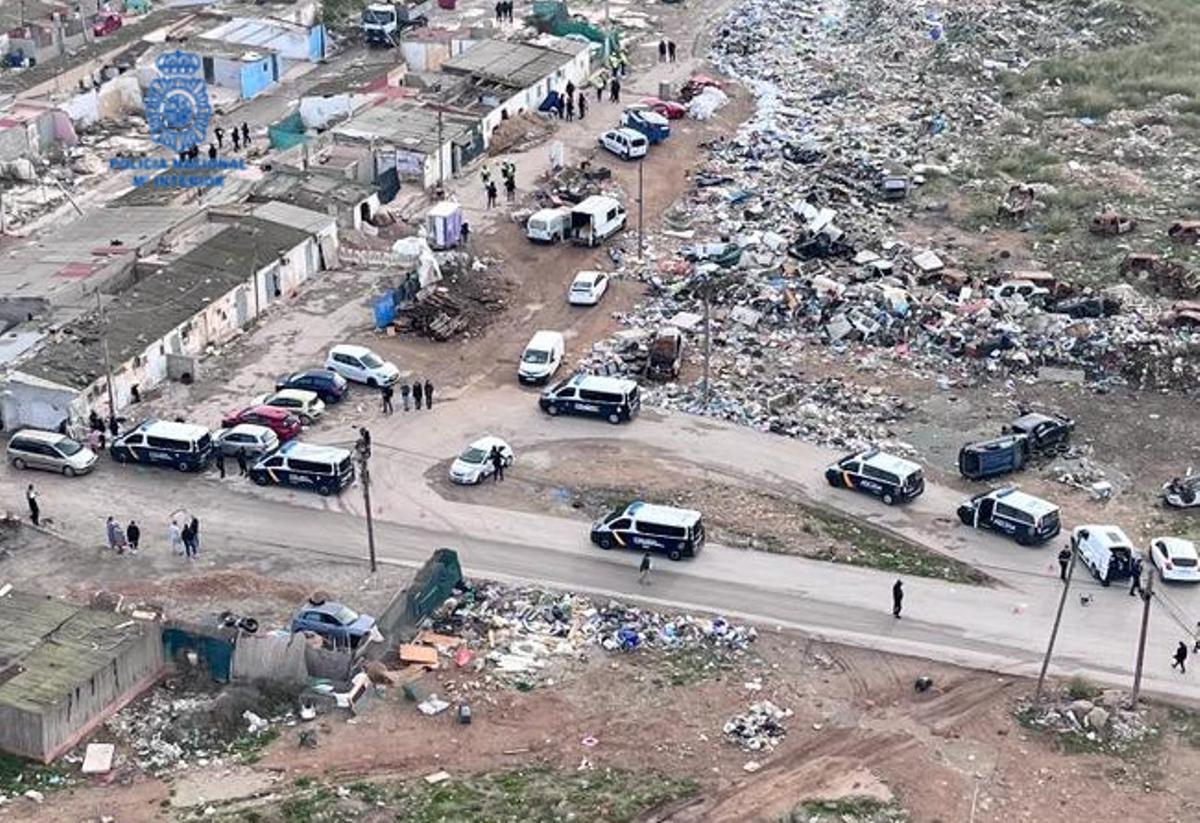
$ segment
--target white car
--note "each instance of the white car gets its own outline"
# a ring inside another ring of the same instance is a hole
[[[1200,582],[1200,557],[1193,542],[1185,539],[1172,537],[1156,537],[1150,541],[1150,555],[1152,563],[1156,566],[1165,581]]]
[[[253,404],[258,405],[267,405],[286,409],[296,415],[306,425],[313,423],[322,416],[325,410],[325,405],[315,392],[299,389],[283,389],[271,394],[264,394],[254,399]]]
[[[1047,288],[1040,286],[1028,280],[1010,280],[997,285],[988,287],[987,291],[989,296],[993,299],[1001,300],[1019,297],[1028,302],[1043,300],[1049,296],[1050,292]]]
[[[400,377],[399,369],[392,363],[385,361],[368,348],[356,345],[341,344],[335,346],[330,350],[325,364],[325,368],[339,374],[348,380],[374,387],[390,385],[396,382]]]
[[[599,144],[608,151],[626,160],[635,159],[646,156],[650,142],[642,133],[630,128],[623,127],[604,132],[599,138]]]
[[[504,466],[510,466],[514,461],[514,454],[510,446],[500,438],[488,435],[480,438],[469,444],[450,466],[449,475],[451,481],[460,484],[477,484],[482,482],[494,472],[491,456],[493,449],[498,448],[502,457]]]
[[[213,435],[214,446],[228,457],[236,457],[237,453],[242,453],[253,462],[276,451],[280,445],[278,437],[274,431],[262,425],[244,423],[218,432]]]
[[[580,306],[592,306],[597,304],[606,292],[609,282],[609,277],[606,273],[598,271],[581,271],[576,274],[569,290],[568,297],[569,304]]]

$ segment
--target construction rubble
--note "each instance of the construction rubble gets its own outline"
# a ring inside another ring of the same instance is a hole
[[[1029,703],[1018,706],[1018,715],[1029,726],[1059,735],[1078,738],[1089,742],[1104,750],[1119,753],[1159,734],[1159,729],[1148,721],[1145,709],[1129,710],[1128,704],[1129,695],[1118,690],[1105,690],[1094,699],[1074,698],[1065,693],[1040,706]]]
[[[439,650],[461,667],[470,664],[474,651],[476,669],[505,683],[530,685],[555,676],[554,660],[578,659],[597,649],[610,653],[650,650],[661,652],[697,651],[711,655],[714,661],[742,656],[757,636],[756,628],[729,623],[723,619],[661,613],[612,601],[601,603],[571,592],[561,594],[530,588],[516,588],[485,582],[447,600],[433,618],[433,630],[442,635],[463,640],[467,651]]]
[[[665,325],[676,325],[687,337],[687,371],[681,382],[646,390],[645,401],[837,445],[879,439],[898,408],[884,395],[863,399],[870,409],[853,408],[861,393],[843,384],[799,387],[813,379],[802,372],[815,351],[868,372],[900,370],[944,388],[994,378],[1032,382],[1064,375],[1095,387],[1194,385],[1200,378],[1200,328],[1169,301],[1197,297],[1196,276],[1172,260],[1136,260],[1125,268],[1124,283],[1098,289],[1038,265],[1016,268],[1001,255],[984,272],[962,249],[914,246],[902,231],[912,192],[935,181],[961,177],[969,166],[963,134],[991,128],[1007,113],[999,94],[969,90],[972,72],[1022,71],[1037,57],[1058,48],[1087,48],[1101,37],[1067,15],[1043,15],[1033,5],[923,13],[914,3],[828,8],[797,0],[751,0],[727,14],[713,43],[712,61],[753,91],[757,110],[734,138],[713,140],[688,192],[664,217],[665,231],[649,237],[642,262],[628,235],[612,253],[617,275],[644,281],[649,296],[620,320],[628,327],[584,356],[579,367],[598,373],[642,376],[649,334]],[[1036,220],[1045,189],[1016,180],[996,220]],[[1127,236],[1134,222],[1107,210],[1098,216],[1097,233]],[[706,325],[711,337],[710,384],[700,377]],[[827,71],[791,71],[798,59],[832,67]],[[948,33],[963,25],[975,33],[958,41]],[[1185,244],[1191,236],[1182,223],[1174,236]],[[924,75],[939,66],[936,85]],[[986,12],[988,26],[973,25]]]

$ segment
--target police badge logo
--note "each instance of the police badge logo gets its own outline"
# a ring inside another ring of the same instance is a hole
[[[198,75],[202,64],[199,56],[178,50],[158,56],[156,64],[162,76],[151,82],[144,101],[151,138],[160,145],[178,152],[183,152],[206,141],[212,111],[208,98],[204,78]]]

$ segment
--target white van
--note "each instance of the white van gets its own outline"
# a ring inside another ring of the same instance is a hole
[[[1072,546],[1084,565],[1103,586],[1109,586],[1112,582],[1128,579],[1132,573],[1133,560],[1138,553],[1132,542],[1119,526],[1086,524],[1077,527],[1072,531],[1071,540]]]
[[[533,242],[544,243],[556,243],[569,236],[571,229],[571,210],[566,208],[539,209],[528,219],[526,229],[527,238]]]
[[[587,198],[571,209],[571,235],[574,243],[589,246],[595,246],[618,231],[626,225],[627,215],[625,208],[614,198],[598,195],[594,195]]]
[[[600,136],[599,142],[602,147],[621,158],[628,160],[640,158],[647,155],[650,140],[642,133],[632,128],[623,127],[607,131]]]
[[[564,339],[562,334],[556,331],[538,330],[533,336],[523,351],[518,368],[518,378],[521,383],[544,383],[557,371],[561,364],[564,353]]]

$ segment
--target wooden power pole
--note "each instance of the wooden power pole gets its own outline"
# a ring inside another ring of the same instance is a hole
[[[1069,563],[1052,629],[1038,678],[1035,696],[1035,704],[1040,703],[1043,695],[1044,683],[1065,607],[1076,562],[1074,546],[1071,546],[1071,558]]]

